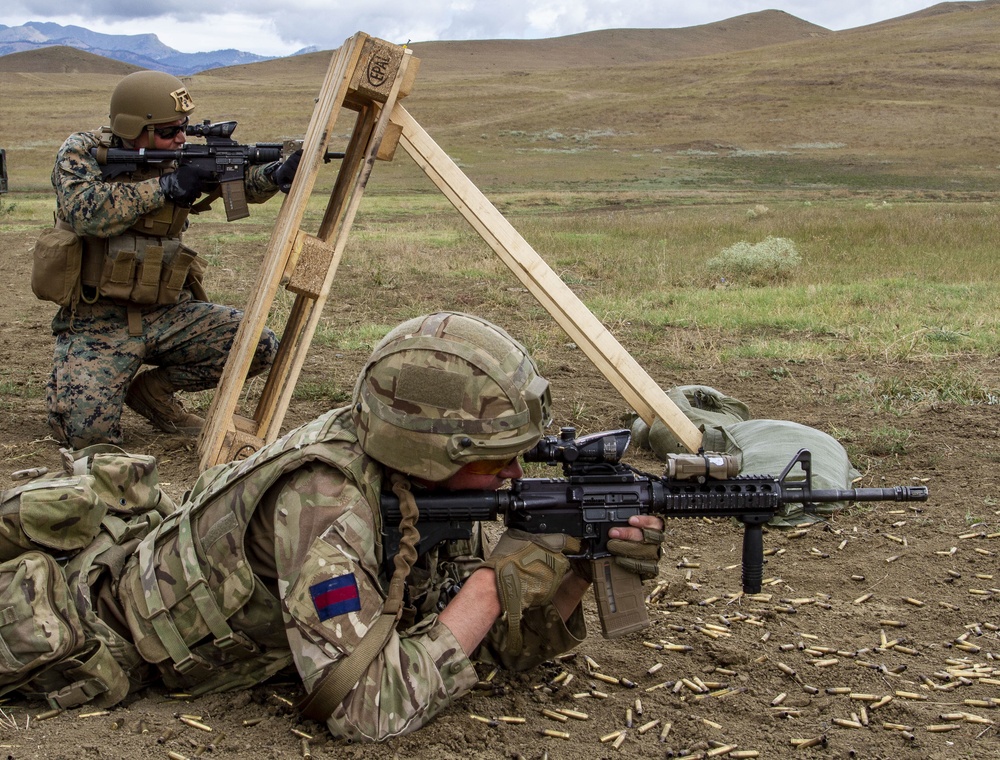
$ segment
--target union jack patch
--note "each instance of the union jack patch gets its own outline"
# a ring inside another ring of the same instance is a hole
[[[354,573],[349,573],[320,582],[310,587],[309,590],[320,621],[324,621],[343,614],[360,611],[361,607],[359,593]]]

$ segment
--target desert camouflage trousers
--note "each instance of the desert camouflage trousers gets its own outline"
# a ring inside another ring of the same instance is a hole
[[[57,313],[52,326],[56,338],[52,373],[46,388],[46,401],[49,423],[58,439],[76,449],[96,443],[122,444],[121,416],[124,397],[132,380],[144,363],[162,368],[174,390],[197,391],[214,387],[220,378],[243,314],[240,310],[208,302],[189,300],[175,304],[136,307],[141,315],[142,331],[140,335],[130,335],[126,306],[101,299],[93,304],[80,303],[71,319],[65,307]],[[272,364],[278,348],[278,338],[266,327],[257,346],[248,376],[259,374]]]

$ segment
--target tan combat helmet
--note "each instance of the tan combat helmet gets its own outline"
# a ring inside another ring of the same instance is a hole
[[[113,92],[110,104],[111,129],[114,134],[126,140],[135,140],[146,127],[152,129],[155,125],[170,123],[189,116],[194,110],[195,106],[183,83],[176,77],[164,72],[150,70],[135,72],[123,78]]]
[[[502,329],[482,319],[462,313],[444,312],[412,319],[394,328],[378,345],[358,378],[353,397],[353,416],[361,446],[367,454],[388,467],[433,482],[446,480],[468,462],[487,460],[506,461],[531,449],[541,437],[550,421],[550,399],[548,385],[524,347]]]

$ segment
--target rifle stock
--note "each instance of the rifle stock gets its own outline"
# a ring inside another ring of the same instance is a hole
[[[666,465],[668,474],[661,477],[645,474],[619,461],[629,442],[628,430],[609,431],[575,439],[575,430],[566,428],[559,438],[547,436],[523,459],[563,465],[564,478],[525,478],[513,480],[508,491],[413,491],[419,511],[420,555],[443,541],[471,537],[474,522],[487,522],[502,517],[506,526],[534,533],[563,533],[580,538],[584,549],[577,558],[590,562],[604,637],[611,638],[643,628],[648,622],[639,577],[619,568],[607,548],[609,528],[626,525],[633,515],[654,514],[666,519],[698,517],[732,517],[744,524],[742,587],[745,593],[759,593],[763,577],[763,527],[785,504],[801,504],[804,510],[812,513],[818,503],[861,501],[927,501],[928,489],[922,486],[906,487],[835,489],[812,489],[812,459],[809,450],[800,450],[779,475],[731,475],[739,469],[729,456],[720,454],[673,455]],[[385,553],[388,562],[398,547],[400,513],[396,496],[385,492],[381,496]],[[792,479],[796,466],[804,473],[802,479]]]

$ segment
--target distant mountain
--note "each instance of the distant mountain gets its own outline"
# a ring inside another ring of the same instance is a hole
[[[190,75],[207,69],[265,61],[271,58],[233,49],[194,53],[183,53],[162,43],[155,34],[113,35],[94,32],[80,26],[64,26],[54,23],[32,21],[17,27],[10,27],[0,24],[0,56],[54,46],[67,46],[146,69],[160,70],[176,75]],[[313,52],[311,48],[298,52]]]

